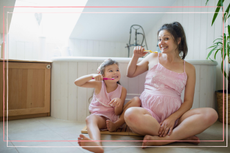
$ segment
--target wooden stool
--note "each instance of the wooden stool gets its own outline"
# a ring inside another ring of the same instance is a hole
[[[99,132],[102,134],[113,135],[119,135],[134,136],[143,136],[132,132],[129,127],[125,124],[123,127],[124,128],[118,128],[116,131],[112,132],[105,130],[107,131],[103,131]],[[82,134],[88,134],[87,127],[86,125],[81,131]]]

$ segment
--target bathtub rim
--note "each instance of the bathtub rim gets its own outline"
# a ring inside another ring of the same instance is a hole
[[[107,59],[110,58],[116,60],[118,62],[128,62],[132,59],[131,58],[121,57],[86,57],[80,56],[78,57],[56,57],[52,58],[52,62],[102,62],[102,61]],[[185,59],[185,61],[191,64],[196,65],[211,65],[216,66],[218,65],[217,61],[205,60],[199,60],[189,59]],[[140,61],[144,58],[139,58],[138,61]]]

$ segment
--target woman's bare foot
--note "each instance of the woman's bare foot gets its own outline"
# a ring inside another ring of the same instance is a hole
[[[117,130],[117,128],[113,122],[109,120],[106,120],[106,124],[108,131],[112,132],[116,130]]]
[[[147,135],[146,135],[143,140],[142,147],[142,148],[146,148],[148,146],[158,146],[165,145],[169,143],[173,143],[171,142],[166,141],[168,140],[164,141],[161,140],[163,140],[162,137]]]
[[[200,143],[200,141],[198,137],[196,136],[193,136],[189,137],[185,139],[184,139],[181,141],[179,142],[187,142],[191,143],[196,144],[196,145]],[[183,141],[183,140],[187,140],[188,141]]]
[[[96,142],[92,140],[81,134],[80,135],[78,138],[79,141],[78,142],[79,146],[83,147],[82,148],[95,153],[104,153],[104,151],[101,145],[100,146],[100,142]],[[82,140],[87,140],[85,141],[80,141]]]
[[[187,142],[195,144],[199,144],[200,142],[199,138],[196,136],[192,136],[182,140],[177,141],[173,140],[166,140],[165,137],[160,137],[156,136],[146,135],[143,140],[142,147],[142,148],[146,148],[148,146],[159,146],[164,145],[175,142]],[[183,140],[187,140],[188,141],[183,141]]]

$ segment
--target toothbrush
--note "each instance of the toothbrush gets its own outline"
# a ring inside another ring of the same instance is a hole
[[[103,78],[103,80],[114,80],[114,78]],[[94,79],[93,77],[92,79]]]
[[[143,51],[153,53],[159,53],[157,51],[145,50]]]

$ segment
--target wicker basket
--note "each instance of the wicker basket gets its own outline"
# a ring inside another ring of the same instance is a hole
[[[217,104],[218,110],[218,116],[219,116],[218,120],[221,122],[223,122],[223,90],[220,90],[216,91]],[[230,94],[228,94],[228,124],[230,124]],[[227,109],[226,102],[226,92],[225,92],[224,96],[224,100],[225,104],[224,102],[225,106],[224,104],[225,109],[224,116],[224,123],[226,123],[226,107]]]

